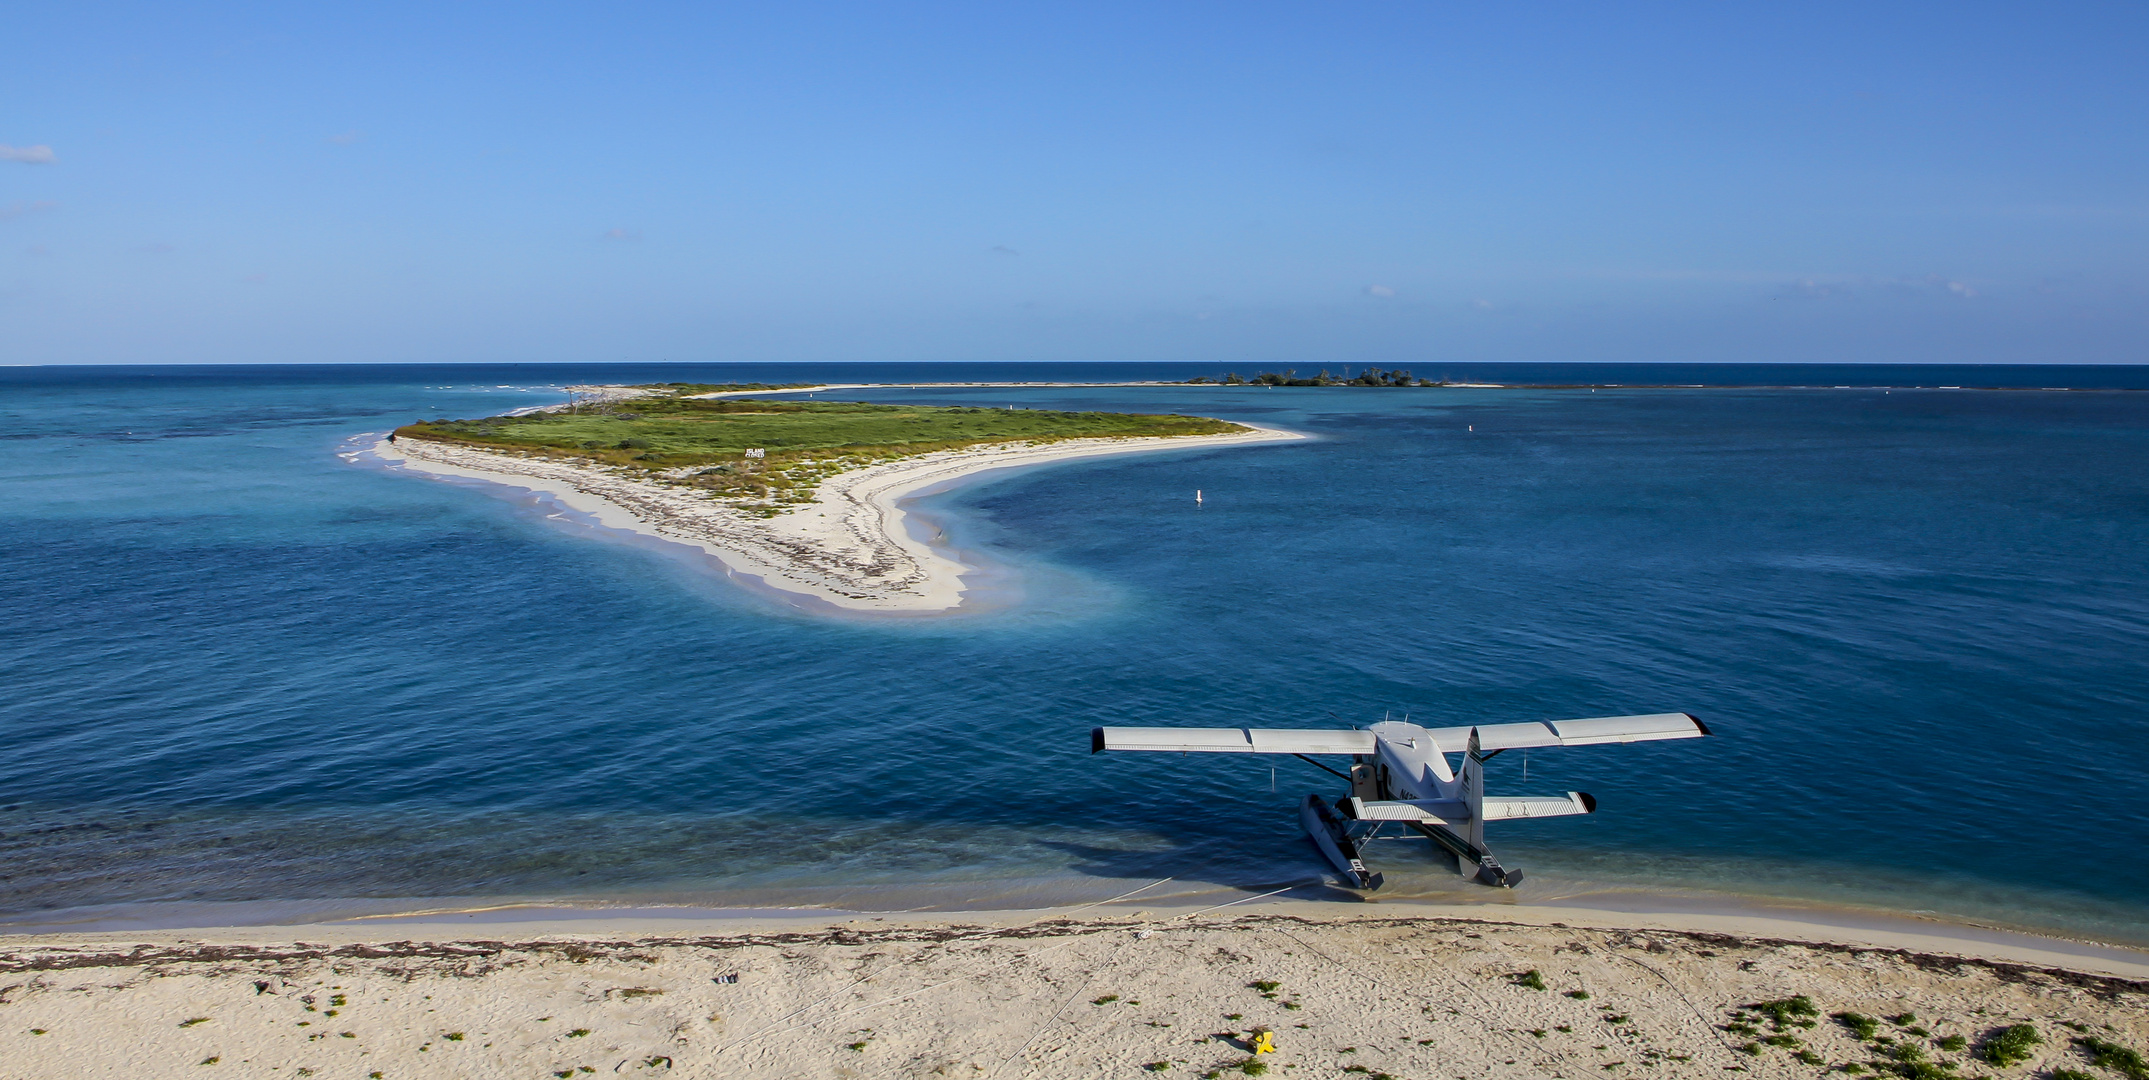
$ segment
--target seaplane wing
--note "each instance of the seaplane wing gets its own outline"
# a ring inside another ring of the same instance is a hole
[[[1375,752],[1376,739],[1373,732],[1358,730],[1212,728],[1100,727],[1092,731],[1092,753],[1108,750],[1241,753],[1370,755]],[[1703,737],[1711,732],[1690,713],[1668,713],[1477,726],[1482,751],[1559,746],[1578,746]],[[1427,733],[1443,750],[1460,751],[1467,743],[1470,727],[1430,728]]]
[[[1692,715],[1684,712],[1477,726],[1480,744],[1483,751],[1559,746],[1582,746],[1703,737],[1710,734],[1708,727]],[[1470,727],[1429,728],[1428,733],[1442,747],[1459,749],[1467,742]]]
[[[1092,753],[1110,750],[1188,752],[1369,755],[1375,752],[1376,737],[1370,732],[1357,730],[1124,727],[1099,727],[1092,731]]]

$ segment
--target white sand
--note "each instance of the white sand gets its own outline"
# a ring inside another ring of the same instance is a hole
[[[1296,904],[1178,916],[1167,912],[1009,913],[876,919],[626,920],[480,925],[389,923],[0,939],[0,1076],[12,1078],[168,1077],[1097,1077],[1243,1075],[1250,1036],[1271,1029],[1278,1051],[1263,1058],[1270,1076],[1338,1078],[1723,1076],[1819,1078],[1826,1067],[1885,1060],[1886,1046],[1860,1040],[1827,1013],[1917,1017],[1881,1032],[1971,1076],[2025,1078],[2088,1064],[2066,1023],[2136,1050],[2149,1050],[2149,958],[2115,978],[2041,964],[2039,948],[1925,936],[1952,949],[1904,948],[1883,934],[1760,920],[1697,931],[1645,927],[1660,917],[1558,909],[1461,918],[1380,904],[1338,917],[1335,905]],[[1778,1033],[1768,1020],[1727,1032],[1740,1005],[1807,995],[1820,1015],[1782,1029],[1796,1044],[1744,1046]],[[2026,1021],[2044,1038],[2028,1062],[2002,1067],[1972,1058],[1991,1031]],[[1968,1049],[1943,1049],[1949,1035],[1965,1037]],[[1517,981],[1536,970],[1544,990]]]
[[[1244,425],[1244,432],[1198,436],[1076,439],[1038,444],[1016,442],[921,454],[823,479],[813,501],[765,519],[709,499],[704,491],[649,482],[633,472],[547,457],[518,455],[408,438],[347,454],[350,459],[369,458],[431,476],[485,481],[541,493],[605,526],[699,547],[736,575],[745,575],[785,594],[849,611],[919,614],[954,610],[964,602],[965,576],[977,570],[941,546],[909,535],[902,502],[910,497],[988,471],[1117,454],[1257,445],[1298,440],[1308,436],[1280,429]]]

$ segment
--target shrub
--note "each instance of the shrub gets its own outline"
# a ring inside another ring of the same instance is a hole
[[[1875,1038],[1878,1033],[1878,1020],[1855,1012],[1846,1012],[1831,1013],[1831,1018],[1837,1021],[1847,1028],[1859,1039],[1869,1041]]]
[[[1546,990],[1547,986],[1540,972],[1535,968],[1511,977],[1515,984],[1528,988],[1541,991]]]
[[[2093,1064],[2121,1072],[2134,1080],[2149,1080],[2149,1063],[2145,1063],[2141,1054],[2129,1048],[2094,1037],[2076,1039],[2077,1044],[2089,1054]]]
[[[1983,1058],[1993,1064],[2003,1066],[2015,1064],[2029,1059],[2035,1046],[2044,1042],[2032,1025],[2024,1023],[1999,1029],[1989,1034],[1981,1049]]]
[[[1813,1027],[1813,1017],[1820,1015],[1812,1002],[1805,994],[1788,998],[1749,1004],[1745,1008],[1769,1017],[1775,1030],[1780,1032],[1787,1026]]]

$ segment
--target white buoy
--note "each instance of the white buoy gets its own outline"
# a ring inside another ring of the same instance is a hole
[[[1197,489],[1196,499],[1197,505],[1201,505],[1203,501],[1202,489]]]

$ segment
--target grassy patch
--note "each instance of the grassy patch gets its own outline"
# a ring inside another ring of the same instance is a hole
[[[1512,976],[1512,981],[1517,985],[1536,990],[1542,991],[1548,988],[1539,970],[1532,969],[1525,972]]]

